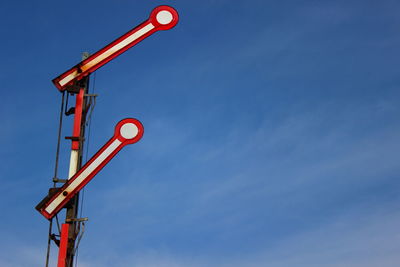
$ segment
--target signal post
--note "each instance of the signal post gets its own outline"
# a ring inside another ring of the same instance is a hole
[[[82,166],[82,160],[85,131],[86,116],[89,108],[88,99],[89,76],[96,70],[157,31],[168,30],[174,27],[179,19],[177,11],[170,6],[162,5],[153,9],[148,19],[90,56],[85,56],[82,61],[54,79],[53,82],[60,92],[75,95],[75,108],[69,114],[74,114],[74,120],[72,132],[72,136],[65,138],[71,140],[71,148],[68,179],[64,180],[54,177],[52,181],[65,183],[60,187],[53,190],[35,207],[46,219],[51,221],[62,209],[66,209],[66,219],[62,226],[59,240],[55,239],[53,234],[49,234],[59,247],[57,267],[73,267],[76,246],[75,242],[80,230],[80,223],[87,219],[78,217],[79,193],[112,158],[126,145],[136,143],[142,138],[144,130],[142,124],[137,119],[127,118],[118,122],[114,130],[114,134],[101,149],[97,152]],[[48,261],[46,261],[46,267],[48,266]]]

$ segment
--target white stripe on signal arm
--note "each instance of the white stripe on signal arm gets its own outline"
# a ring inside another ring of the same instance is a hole
[[[116,150],[121,143],[122,142],[117,139],[115,139],[92,163],[85,168],[81,174],[76,177],[73,181],[63,192],[65,192],[69,193],[73,191],[104,161],[110,154]],[[60,194],[46,207],[45,211],[50,214],[60,205],[65,198],[67,198],[68,194],[64,195],[64,194],[60,192]]]

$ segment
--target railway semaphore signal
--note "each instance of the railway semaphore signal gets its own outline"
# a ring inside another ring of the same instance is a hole
[[[177,11],[173,8],[169,6],[163,5],[164,6],[159,6],[152,11],[148,19],[139,25],[89,57],[70,69],[53,80],[53,82],[60,91],[64,91],[68,86],[72,85],[75,81],[79,80],[93,72],[107,63],[130,48],[151,35],[157,31],[170,29],[176,25],[179,19]]]
[[[130,118],[122,120],[116,125],[113,137],[82,167],[83,144],[84,142],[86,117],[91,103],[88,99],[95,96],[88,93],[89,75],[157,31],[172,29],[178,22],[179,16],[176,10],[170,6],[162,5],[153,9],[148,19],[142,23],[95,53],[84,57],[82,61],[54,79],[53,83],[62,94],[62,101],[60,115],[60,122],[55,171],[53,179],[54,186],[49,193],[35,208],[50,222],[46,266],[48,267],[51,239],[59,246],[58,267],[73,267],[76,248],[75,242],[79,233],[83,233],[80,227],[87,218],[78,218],[79,191],[87,185],[93,178],[124,146],[138,142],[143,134],[143,126],[138,120]],[[69,95],[76,95],[75,107],[64,114],[68,116],[74,114],[74,118],[72,136],[66,138],[72,141],[68,179],[58,179],[57,175],[60,141],[65,93]],[[53,218],[55,217],[58,225],[58,219],[57,215],[64,207],[66,211],[66,218],[58,235],[52,233]],[[65,183],[60,187],[56,187],[56,183]]]
[[[36,208],[42,215],[48,219],[52,218],[77,194],[85,185],[89,183],[100,170],[126,145],[135,143],[139,141],[143,135],[144,130],[142,125],[138,120],[131,118],[123,119],[116,125],[114,135],[77,173],[73,176],[49,199],[46,197]]]

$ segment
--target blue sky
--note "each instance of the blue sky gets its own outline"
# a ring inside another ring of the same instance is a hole
[[[85,189],[83,216],[90,217],[79,249],[78,266],[177,266],[261,266],[282,267],[305,266],[398,266],[400,251],[400,212],[399,121],[400,3],[396,1],[185,1],[5,1],[0,4],[1,36],[1,95],[0,116],[2,130],[0,206],[3,214],[0,224],[0,266],[44,266],[48,223],[34,208],[52,184],[60,94],[50,81],[78,62],[83,51],[94,52],[146,19],[153,8],[161,4],[168,4],[179,10],[180,22],[174,29],[155,34],[96,72],[92,77],[95,92],[99,94],[91,125],[89,158],[112,136],[115,124],[124,117],[136,117],[145,125],[145,135],[139,143],[124,148]],[[69,142],[63,141],[59,175],[66,178],[69,161]],[[71,119],[67,118],[62,136],[71,136]],[[57,252],[53,246],[52,265]]]

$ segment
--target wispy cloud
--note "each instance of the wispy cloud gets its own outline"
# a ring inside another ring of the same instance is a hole
[[[102,195],[91,196],[93,203],[104,203],[103,208],[94,214],[97,218],[118,214],[119,240],[130,247],[124,254],[129,255],[131,249],[140,255],[121,261],[120,266],[127,266],[127,261],[138,262],[136,266],[263,266],[361,266],[361,253],[370,254],[371,265],[383,257],[373,257],[373,251],[381,249],[374,240],[378,238],[389,238],[395,226],[391,222],[399,219],[392,206],[381,209],[375,202],[391,205],[393,196],[389,189],[375,190],[392,181],[391,175],[398,169],[397,159],[399,139],[396,133],[400,130],[395,124],[368,132],[362,131],[370,122],[364,118],[377,118],[386,116],[388,110],[365,105],[354,110],[345,108],[340,112],[333,106],[315,107],[312,112],[296,107],[282,120],[265,120],[258,125],[249,126],[238,123],[217,146],[204,146],[190,142],[190,138],[196,138],[196,128],[182,135],[170,135],[164,151],[155,143],[148,143],[144,151],[157,151],[153,162],[167,160],[168,164],[149,175],[143,170],[132,171],[131,177],[127,177],[121,185],[115,184],[108,189],[102,187]],[[202,244],[198,256],[179,252],[187,241],[200,238]],[[153,245],[130,245],[129,234],[146,243],[146,239],[153,239]],[[177,235],[175,244],[169,232],[176,233],[180,227],[184,236]],[[180,132],[180,126],[166,120],[165,124]],[[394,236],[387,242],[389,250],[396,240]],[[394,254],[388,254],[387,262],[397,259]],[[175,160],[165,158],[172,150]],[[388,230],[380,235],[379,226]],[[147,257],[147,250],[154,251],[154,255]],[[357,254],[346,256],[346,251]],[[128,226],[124,220],[132,220]],[[243,128],[247,130],[243,139]],[[128,235],[120,239],[123,232]],[[353,121],[361,121],[358,126]]]
[[[288,238],[267,249],[252,252],[246,255],[227,255],[213,258],[199,254],[192,257],[186,257],[182,255],[169,253],[165,250],[146,250],[129,252],[122,256],[115,254],[99,255],[92,259],[85,257],[81,258],[79,266],[109,266],[110,261],[115,266],[129,266],[162,267],[166,266],[179,267],[188,266],[192,267],[203,266],[230,266],[234,267],[249,266],[259,267],[264,266],[284,267],[299,266],[322,266],[337,267],[341,266],[356,267],[362,266],[371,267],[378,266],[393,267],[397,266],[400,259],[398,244],[400,240],[400,234],[397,227],[400,222],[400,212],[391,210],[393,207],[376,207],[372,213],[361,212],[352,212],[338,217],[321,227]]]

